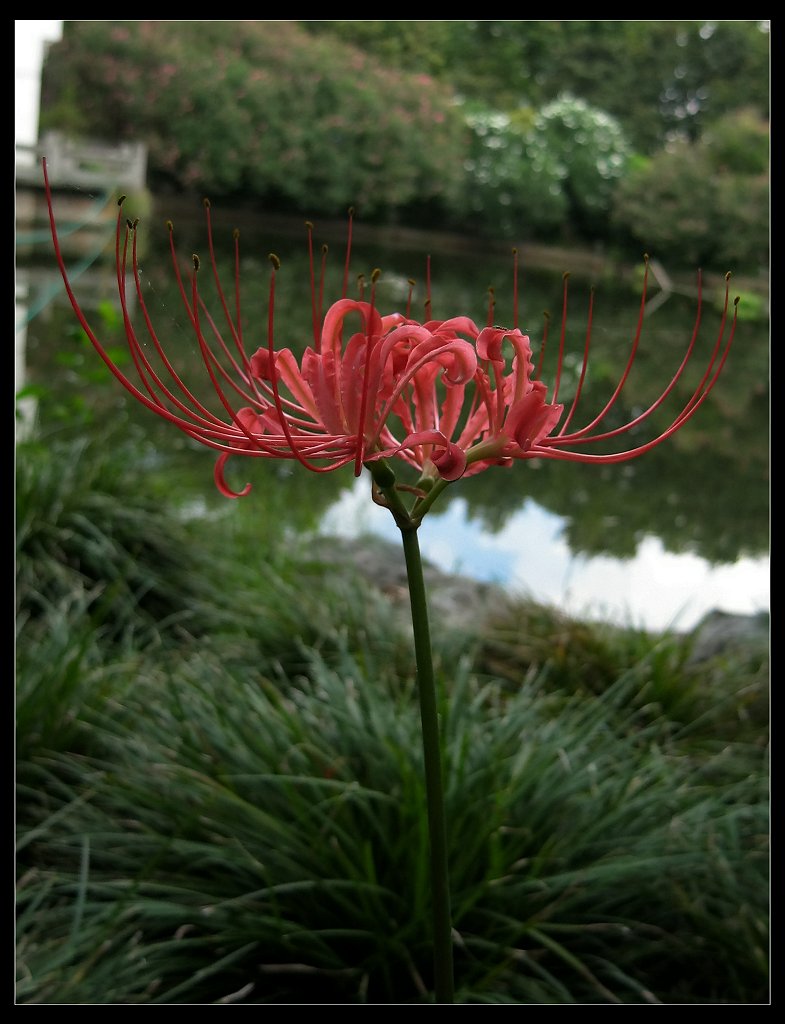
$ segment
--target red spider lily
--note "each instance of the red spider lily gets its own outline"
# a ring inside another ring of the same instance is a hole
[[[228,498],[246,495],[251,485],[238,494],[228,488],[223,474],[228,457],[233,455],[296,460],[314,472],[326,472],[352,463],[358,476],[364,464],[396,456],[417,468],[424,479],[451,481],[494,465],[510,465],[514,459],[549,458],[586,462],[619,462],[638,456],[670,437],[694,415],[713,387],[725,363],[736,328],[735,308],[725,343],[729,304],[728,283],[718,336],[698,385],[667,427],[650,440],[609,453],[585,451],[587,445],[621,437],[646,421],[665,401],[685,371],[695,349],[702,308],[700,277],[696,320],[683,359],[661,394],[647,409],[619,427],[602,429],[632,370],[642,332],[648,270],[645,274],[639,316],[628,360],[611,396],[602,410],[580,429],[572,429],[588,366],[592,316],[590,305],[584,354],[576,391],[566,416],[557,400],[564,361],[564,316],[551,402],[540,376],[542,353],[535,373],[530,342],[517,326],[517,257],[514,278],[514,326],[510,329],[487,325],[481,329],[466,316],[420,323],[399,312],[384,316],[376,309],[376,271],[372,276],[369,301],[348,299],[345,294],[351,243],[351,218],[343,296],[321,316],[322,285],[316,286],[310,228],[313,343],[298,360],[291,350],[274,348],[274,299],[279,260],[272,253],[266,346],[249,355],[243,343],[239,291],[239,240],[235,231],[235,311],[230,311],[215,263],[209,202],[205,202],[210,263],[226,328],[222,331],[204,303],[198,285],[199,258],[195,256],[187,283],[178,267],[172,224],[168,223],[172,262],[183,305],[217,401],[212,410],[198,398],[174,368],[155,330],[143,296],[137,259],[137,222],[125,221],[119,204],[115,241],[117,282],[126,336],[137,377],[135,383],[116,366],[84,316],[72,289],[60,250],[44,160],[44,178],[56,258],[75,314],[108,369],[138,401],[197,441],[219,452],[214,480]],[[129,257],[133,286],[145,326],[141,331],[131,322],[126,286]],[[430,279],[426,311],[430,316]],[[147,338],[156,357],[150,358]]]

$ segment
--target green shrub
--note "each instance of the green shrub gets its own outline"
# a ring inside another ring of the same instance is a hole
[[[566,94],[543,106],[535,121],[535,137],[540,140],[540,146],[556,164],[563,180],[563,188],[569,203],[569,220],[590,236],[598,231],[601,236],[612,203],[617,183],[624,177],[631,150],[618,121],[603,111],[593,107],[583,100]]]
[[[509,114],[467,105],[465,116],[472,135],[466,164],[467,192],[462,211],[463,216],[473,217],[483,234],[500,234],[505,237],[526,238],[546,237],[549,231],[560,229],[567,215],[568,204],[563,187],[563,180],[567,173],[563,165],[547,146],[543,138],[533,130],[532,117],[527,117],[525,110]]]

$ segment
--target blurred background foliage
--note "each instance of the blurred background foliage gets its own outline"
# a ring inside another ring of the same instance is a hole
[[[149,145],[150,186],[256,201],[267,208],[334,216],[354,202],[365,221],[440,226],[505,238],[596,243],[637,258],[643,245],[672,267],[702,265],[754,274],[768,262],[768,152],[769,36],[766,21],[67,21],[61,41],[50,48],[44,69],[41,127],[89,136],[143,139]]]

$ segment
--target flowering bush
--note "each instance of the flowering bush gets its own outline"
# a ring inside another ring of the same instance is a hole
[[[447,90],[423,74],[403,74],[331,38],[313,38],[293,21],[70,22],[62,41],[50,49],[43,82],[42,125],[58,127],[65,119],[73,131],[108,138],[144,138],[148,145],[151,181],[218,194],[244,193],[316,214],[344,211],[348,194],[364,214],[426,201],[449,202],[459,188],[465,128]]]
[[[466,121],[471,131],[469,154],[465,162],[467,180],[464,211],[474,215],[484,228],[511,237],[546,235],[548,231],[558,228],[566,218],[568,205],[563,186],[566,170],[549,149],[541,133],[534,131],[532,120],[523,110],[508,113],[470,106],[465,108]]]

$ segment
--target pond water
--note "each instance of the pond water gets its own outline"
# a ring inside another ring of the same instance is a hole
[[[744,318],[724,373],[712,395],[681,432],[637,460],[599,467],[552,461],[523,462],[509,469],[495,468],[449,487],[419,531],[424,555],[444,569],[495,582],[579,615],[654,629],[691,627],[712,609],[745,614],[769,609],[768,324],[763,318]],[[39,395],[38,418],[51,427],[58,417],[81,417],[83,431],[103,431],[107,418],[126,417],[163,449],[176,449],[189,467],[183,498],[226,510],[226,501],[212,492],[212,453],[172,434],[111,381],[77,329],[44,238],[18,266],[17,385],[33,386],[23,410]],[[427,253],[431,254],[434,317],[467,314],[484,324],[489,286],[495,287],[495,323],[511,322],[512,265],[509,250],[470,240],[366,229],[356,231],[351,278],[380,266],[379,305],[386,311],[404,308],[409,277],[423,278]],[[398,539],[391,516],[370,501],[368,481],[347,471],[317,476],[259,459],[234,459],[227,472],[233,485],[251,481],[255,490],[245,501],[272,507],[292,541],[304,531],[356,536],[365,531]],[[240,212],[244,333],[249,351],[266,343],[267,252],[276,251],[284,263],[276,299],[277,347],[303,348],[311,339],[311,312],[303,225],[248,210]],[[639,311],[639,282],[609,270],[593,282],[573,274],[566,325],[565,401],[579,370],[591,284],[596,285],[592,359],[582,399],[587,414],[602,409],[625,365]],[[674,294],[650,304],[635,371],[622,393],[619,410],[635,415],[670,381],[689,341],[695,316],[695,298]],[[184,367],[198,360],[198,349],[181,307],[168,254],[167,201],[159,200],[146,224],[141,262],[145,301],[160,336]],[[67,261],[75,268],[75,291],[110,346],[124,343],[112,262],[75,252]],[[562,306],[562,273],[521,266],[521,325],[535,340],[542,334],[543,310],[551,310],[552,334],[557,340]],[[175,235],[186,267],[193,251],[208,257],[202,220],[183,213],[178,197]],[[342,226],[326,225],[324,238],[330,245],[325,295],[338,298],[343,274]],[[217,258],[231,283],[231,233],[239,214],[214,206]],[[720,324],[720,296],[708,289],[700,337],[702,370]],[[423,290],[417,286],[414,316],[422,311]]]

